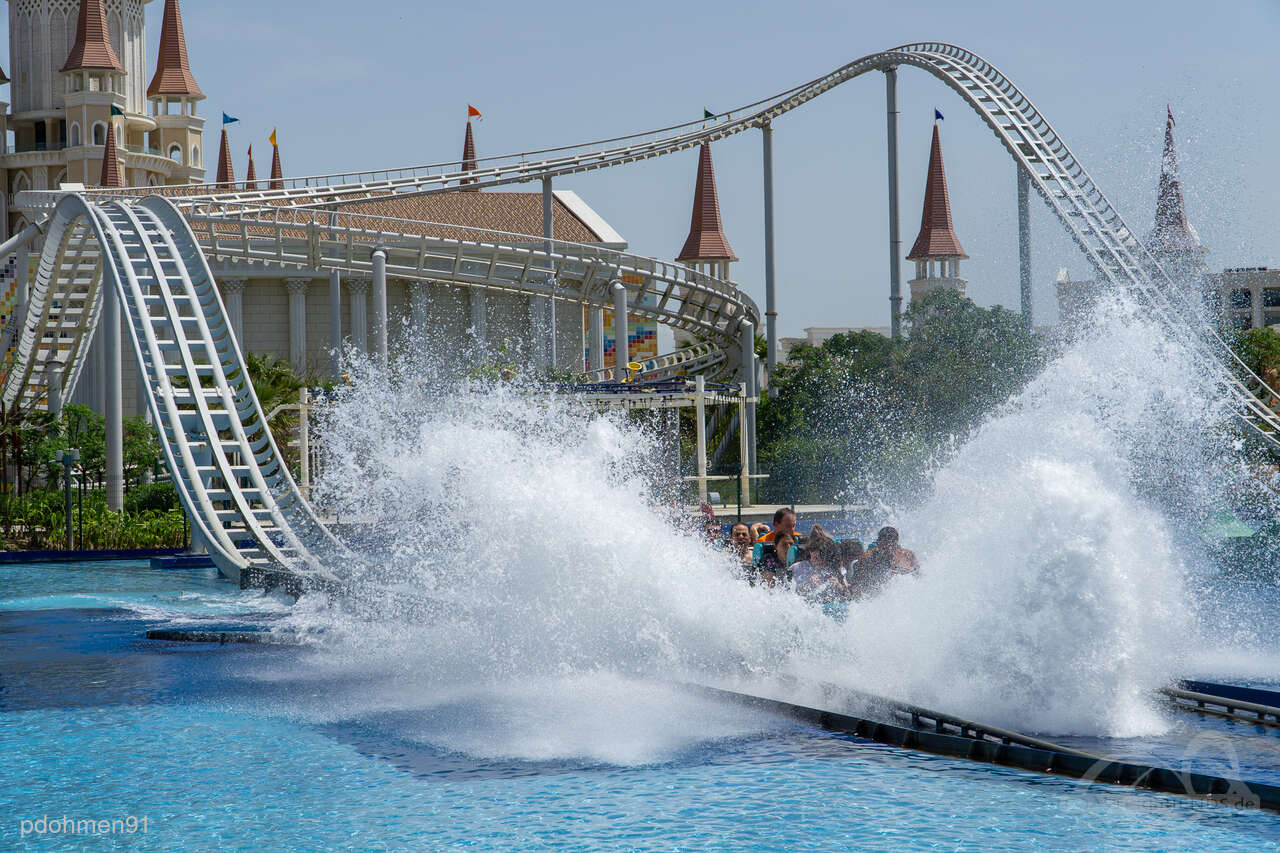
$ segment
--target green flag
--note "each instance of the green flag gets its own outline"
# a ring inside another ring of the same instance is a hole
[[[110,116],[113,117],[120,116],[124,116],[124,112],[118,107],[114,105],[110,105]]]
[[[704,120],[708,120],[715,119],[716,115],[708,109],[704,107]]]

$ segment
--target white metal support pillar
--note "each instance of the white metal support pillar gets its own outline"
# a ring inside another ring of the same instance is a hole
[[[751,398],[756,397],[756,367],[754,347],[754,324],[744,321],[740,330],[742,372],[746,397]],[[743,459],[743,467],[749,487],[750,476],[755,473],[755,438],[754,431],[756,411],[756,404],[747,400],[744,414],[745,418],[739,425],[744,437],[743,448],[746,454]],[[749,498],[743,503],[750,503],[750,488],[745,493]]]
[[[884,71],[886,80],[888,171],[888,194],[890,275],[891,337],[897,340],[901,335],[901,240],[899,222],[898,159],[897,123],[898,113],[896,90],[896,67],[890,67]]]
[[[289,319],[289,342],[290,362],[295,372],[302,374],[306,369],[307,344],[306,337],[306,321],[307,317],[306,294],[310,281],[306,278],[287,278],[285,282],[288,293]]]
[[[49,414],[56,418],[60,418],[63,410],[63,371],[59,368],[50,368],[45,371],[47,390]]]
[[[1030,329],[1033,317],[1031,261],[1030,204],[1030,177],[1021,164],[1017,164],[1017,192],[1020,286],[1021,312],[1025,323]]]
[[[554,270],[554,263],[551,257],[554,231],[554,200],[552,178],[549,174],[542,177],[542,217],[544,248],[547,256],[546,267],[550,285]],[[558,366],[557,351],[557,330],[555,297],[551,295],[542,300],[542,305],[548,337],[548,344],[546,349],[548,364],[552,369]]]
[[[388,336],[389,332],[387,298],[386,259],[388,254],[385,248],[380,244],[372,251],[373,280],[374,350],[379,363],[385,367],[388,357]]]
[[[695,407],[695,434],[698,496],[700,502],[707,500],[707,461],[706,438],[705,405],[705,376],[699,373],[695,378],[695,390],[696,394]]]
[[[121,307],[115,284],[104,280],[102,314],[98,333],[103,336],[105,367],[105,429],[106,501],[108,509],[118,512],[123,509],[124,478],[123,473],[123,421],[122,398],[121,325]]]
[[[604,324],[604,308],[591,308],[589,316],[590,334],[589,349],[590,369],[594,371],[603,370],[605,365],[604,360],[605,333]]]
[[[625,286],[619,281],[615,280],[612,285],[612,291],[614,302],[615,367],[614,376],[615,380],[621,382],[627,378],[627,364],[629,360],[629,349],[627,311],[627,296]]]
[[[332,368],[335,378],[340,371],[342,347],[341,301],[341,275],[339,269],[330,270],[329,294],[330,347],[332,351]]]
[[[772,134],[771,122],[766,122],[761,125],[763,144],[763,163],[765,283],[766,303],[767,368],[772,374],[777,360],[775,272]]]

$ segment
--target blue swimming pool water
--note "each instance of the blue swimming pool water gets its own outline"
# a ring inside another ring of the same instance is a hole
[[[186,645],[146,641],[146,627],[184,620],[268,617],[278,605],[197,572],[153,572],[142,565],[39,566],[0,581],[0,849],[532,849],[1063,850],[1275,849],[1280,846],[1280,818],[1178,798],[1110,788],[915,754],[839,736],[741,710],[689,705],[690,716],[729,715],[732,734],[683,742],[658,762],[621,764],[593,759],[479,759],[429,732],[406,727],[395,712],[317,719],[292,712],[268,684],[245,679],[245,671],[286,667],[299,650],[286,647]],[[1270,759],[1280,735],[1191,718],[1163,744],[1130,744],[1133,752],[1176,752],[1174,744],[1211,736],[1232,738],[1254,777],[1273,774],[1280,762]],[[146,819],[146,830],[111,834],[23,833],[23,820]],[[450,724],[443,716],[416,717],[418,727]],[[326,684],[316,683],[309,698],[324,704]]]

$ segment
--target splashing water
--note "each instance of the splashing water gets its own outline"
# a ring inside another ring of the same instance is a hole
[[[621,414],[591,414],[566,399],[510,385],[476,387],[440,380],[422,363],[380,371],[358,364],[359,382],[341,390],[324,426],[324,477],[315,494],[319,505],[371,532],[352,541],[374,556],[362,607],[305,598],[289,617],[290,627],[324,631],[300,668],[259,677],[327,685],[308,713],[327,719],[395,719],[417,738],[470,754],[524,758],[581,757],[614,762],[660,761],[694,741],[755,732],[762,724],[672,692],[666,683],[795,675],[849,686],[1028,731],[1133,736],[1165,728],[1149,693],[1174,679],[1197,630],[1173,520],[1136,487],[1143,469],[1194,470],[1223,455],[1223,403],[1204,394],[1207,381],[1196,360],[1133,306],[1118,299],[1026,389],[992,416],[935,473],[931,497],[893,519],[925,565],[920,577],[897,579],[880,598],[854,604],[840,624],[786,593],[749,587],[734,578],[729,560],[692,536],[653,498],[656,437]],[[1184,502],[1203,507],[1216,492],[1212,477],[1189,480]]]

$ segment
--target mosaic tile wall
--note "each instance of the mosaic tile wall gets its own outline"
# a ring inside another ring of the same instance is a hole
[[[628,348],[631,360],[643,362],[658,355],[657,321],[641,320],[633,317],[628,320]],[[613,368],[616,362],[616,339],[613,333],[613,311],[604,310],[604,367]],[[586,311],[584,343],[584,369],[590,369],[590,312]],[[641,299],[641,305],[656,306],[657,296],[650,294]],[[637,276],[623,275],[622,280],[629,284],[641,284],[643,280]]]

